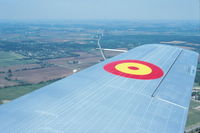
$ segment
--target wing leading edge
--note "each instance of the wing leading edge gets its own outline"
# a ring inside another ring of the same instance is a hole
[[[163,45],[152,44],[141,46],[120,55],[107,60],[66,78],[19,98],[9,103],[0,106],[0,130],[6,133],[65,133],[69,132],[74,133],[160,133],[183,133],[188,111],[190,98],[196,71],[198,55],[197,53],[179,48]],[[116,66],[115,62],[128,60],[140,61],[138,62],[129,62]],[[106,71],[103,67],[114,62],[115,66]],[[158,74],[158,68],[164,73],[151,80],[151,74],[156,75]],[[127,77],[127,73],[142,76],[137,76]],[[159,67],[154,70],[154,65]],[[130,68],[129,64],[135,66]],[[149,79],[141,79],[145,77]],[[150,75],[149,77],[143,75]]]

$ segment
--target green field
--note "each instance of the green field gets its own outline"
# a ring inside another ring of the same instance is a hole
[[[12,100],[17,98],[25,94],[40,88],[49,84],[55,81],[50,81],[48,82],[38,84],[28,85],[19,86],[11,87],[4,88],[0,88],[0,104],[2,104],[2,100]]]
[[[12,52],[10,52],[0,51],[0,66],[7,66],[21,64],[27,64],[36,62],[36,60],[27,59],[27,58],[19,54]]]
[[[197,124],[199,123],[200,125],[200,111],[195,109],[194,108],[198,106],[200,106],[200,102],[196,102],[192,100],[191,100],[189,112],[187,121],[186,126],[186,128]]]

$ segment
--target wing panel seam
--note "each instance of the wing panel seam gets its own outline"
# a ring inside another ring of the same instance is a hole
[[[175,63],[178,59],[183,51],[183,49],[181,49],[181,50],[177,56],[172,64],[164,76],[161,80],[156,88],[152,94],[151,97],[155,97],[155,95],[159,88],[162,83],[172,68]]]

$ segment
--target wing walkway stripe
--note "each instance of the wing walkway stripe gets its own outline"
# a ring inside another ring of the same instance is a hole
[[[158,97],[154,97],[157,99],[164,102],[171,104],[184,109],[186,110],[188,108],[181,105],[174,103],[164,99]]]

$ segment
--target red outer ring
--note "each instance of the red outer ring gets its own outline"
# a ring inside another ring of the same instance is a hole
[[[143,61],[135,60],[119,60],[121,61],[116,61],[109,63],[104,66],[104,70],[106,70],[106,71],[116,75],[128,78],[138,79],[145,80],[150,80],[159,78],[163,76],[164,74],[163,70],[157,66],[153,64]],[[152,70],[153,71],[149,74],[145,75],[140,75],[128,74],[120,71],[115,68],[116,64],[117,65],[121,63],[137,63],[145,65],[151,68]]]

